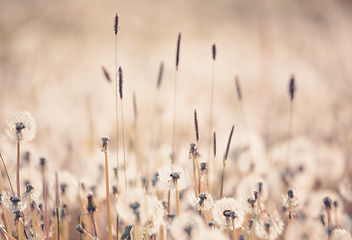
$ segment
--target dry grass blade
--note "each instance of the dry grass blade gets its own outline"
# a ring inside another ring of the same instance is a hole
[[[160,88],[161,83],[162,79],[164,66],[163,61],[160,65],[160,67],[158,79],[157,84],[157,88]]]
[[[234,125],[233,125],[230,133],[227,145],[225,156],[225,160],[227,160],[229,150],[232,137],[234,129]]]
[[[105,77],[107,81],[111,83],[112,82],[109,74],[106,69],[102,66],[102,69]]]
[[[238,78],[239,77],[235,76],[235,82],[237,91],[238,99],[241,100],[242,100],[242,94]]]

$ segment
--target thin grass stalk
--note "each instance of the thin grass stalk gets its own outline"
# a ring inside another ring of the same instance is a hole
[[[49,219],[48,200],[47,193],[47,185],[45,173],[45,165],[46,163],[45,158],[40,158],[40,162],[42,174],[43,189],[44,207],[44,219],[45,235],[45,239],[49,239],[49,234],[50,230]]]
[[[118,22],[119,18],[118,14],[116,14],[114,24],[115,44],[115,81],[116,85],[115,100],[116,100],[115,105],[116,125],[116,152],[117,150],[116,159],[117,164],[116,167],[117,167],[116,174],[116,189],[117,193],[116,196],[120,195],[119,194],[119,163],[118,152],[119,148],[118,139],[119,135],[118,134],[119,130],[118,125],[118,88],[117,69],[117,35],[119,27]],[[116,231],[117,239],[119,239],[119,217],[117,213],[116,215]]]
[[[0,227],[1,232],[5,234],[8,239],[12,240],[16,240],[16,238],[12,237],[12,235],[7,232],[3,227]]]
[[[55,175],[55,186],[56,202],[56,214],[57,220],[56,218],[57,226],[57,239],[60,240],[60,221],[59,210],[60,204],[59,187],[59,182],[58,173],[56,170]]]
[[[11,229],[10,226],[8,219],[8,210],[7,212],[5,208],[2,203],[1,206],[3,212],[3,216],[4,220],[5,228],[7,230]],[[0,170],[0,193],[3,193],[4,191],[4,187],[2,175]],[[1,152],[0,154],[1,156]]]
[[[155,95],[154,98],[153,111],[151,125],[151,137],[149,153],[149,157],[148,157],[146,162],[147,166],[146,170],[147,176],[147,181],[149,184],[149,162],[151,158],[152,160],[153,155],[154,139],[154,135],[156,122],[157,116],[158,110],[157,112],[158,107],[158,103],[160,88],[162,80],[164,66],[163,62],[161,62],[159,72],[158,78]]]
[[[230,145],[234,129],[234,125],[233,125],[231,130],[227,145],[226,151],[223,158],[223,169],[221,181],[220,198],[220,200],[223,196],[223,187],[225,172],[226,161],[228,156]]]
[[[177,78],[179,62],[179,55],[180,47],[181,33],[179,33],[178,37],[176,55],[176,69],[175,73],[174,90],[174,99],[173,118],[173,125],[172,144],[171,164],[171,171],[173,171],[173,167],[175,159],[175,150],[174,152],[175,147],[175,143],[176,127],[176,117],[177,89]],[[168,195],[168,213],[170,213],[170,201],[171,201],[170,197],[171,193],[169,188]]]
[[[81,218],[83,210],[82,212],[81,192],[81,183],[82,182],[78,181],[78,192],[77,199],[78,197],[77,201],[78,200],[77,202],[79,203],[79,211],[78,216],[79,220],[79,224],[82,225],[82,218]],[[82,235],[80,235],[80,240],[82,240]],[[39,221],[38,222],[39,224]]]
[[[174,98],[173,119],[173,123],[172,148],[172,153],[171,164],[171,168],[174,164],[175,158],[175,151],[174,153],[175,145],[176,126],[176,119],[177,93],[177,78],[179,62],[180,43],[181,39],[181,33],[179,33],[178,38],[177,44],[176,59],[176,69],[175,73],[174,90]],[[172,169],[171,170],[172,172]]]
[[[112,231],[111,214],[110,198],[109,187],[109,179],[108,166],[108,162],[107,151],[104,151],[105,157],[105,165],[106,189],[107,209],[108,227],[108,239],[110,240],[114,239],[112,237]]]
[[[214,129],[213,132],[213,178],[214,176],[213,183],[213,195],[215,198],[216,193],[215,188],[216,190],[216,133]],[[210,172],[209,170],[208,172]]]
[[[208,155],[207,164],[208,168],[210,167],[210,163],[211,149],[212,141],[213,121],[213,117],[212,119],[213,113],[213,109],[214,89],[214,81],[215,69],[216,50],[216,46],[217,45],[213,44],[212,49],[212,68],[211,87],[211,93],[210,104],[209,123],[209,134],[210,134],[209,138]],[[214,172],[214,186],[213,193],[215,197],[215,157],[213,162]],[[210,171],[207,172],[207,173],[208,174]]]
[[[237,76],[235,76],[235,82],[237,93],[238,98],[240,107],[242,122],[244,127],[245,135],[247,143],[249,150],[251,164],[250,165],[250,171],[252,171],[254,166],[253,160],[254,162],[254,160],[251,148],[250,141],[250,136],[247,125],[247,121],[245,109],[243,101],[242,93],[241,88],[239,82],[239,80]]]
[[[120,102],[121,112],[121,116],[122,132],[122,139],[123,149],[124,165],[124,170],[125,186],[125,190],[127,190],[127,181],[126,164],[126,157],[125,142],[124,125],[123,107],[122,99],[122,97]]]
[[[16,176],[17,192],[18,199],[19,198],[21,198],[20,189],[20,176],[19,172],[20,164],[20,142],[18,139],[17,144],[17,161]]]
[[[125,142],[124,125],[123,107],[123,72],[121,67],[120,66],[118,71],[119,73],[119,89],[120,103],[121,111],[122,135],[123,152],[124,162],[124,168],[125,186],[125,190],[127,190],[127,180],[126,165],[126,161],[125,146]]]
[[[1,153],[0,152],[0,156],[5,170],[9,183],[12,193],[13,196],[15,196],[15,193],[12,185],[11,180],[9,176],[9,175],[5,162]]]
[[[292,142],[293,123],[293,106],[295,90],[295,83],[294,76],[292,76],[289,83],[290,104],[290,113],[289,118],[288,135],[287,149],[286,164],[286,169],[288,175],[290,167],[289,165],[291,144]],[[289,185],[288,181],[287,184]],[[287,187],[289,187],[288,185]]]
[[[223,168],[221,178],[220,194],[220,200],[223,196],[223,186],[224,182],[225,170],[226,162],[225,155],[224,153],[223,162]]]

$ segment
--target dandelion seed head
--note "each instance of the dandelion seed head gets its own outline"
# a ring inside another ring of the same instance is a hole
[[[223,198],[220,200],[215,201],[214,205],[212,209],[212,216],[217,226],[222,229],[228,228],[232,230],[234,225],[235,229],[242,227],[242,225],[244,221],[244,209],[239,202],[232,198]]]
[[[334,229],[331,234],[329,240],[351,240],[352,238],[350,233],[343,229]]]
[[[135,188],[121,193],[117,202],[115,206],[118,213],[122,220],[126,222],[132,222],[143,226],[147,223],[152,223],[149,232],[154,234],[163,223],[164,209],[161,203],[155,196],[147,195],[143,190],[139,188]]]
[[[195,208],[199,210],[209,210],[213,207],[214,203],[214,202],[210,194],[206,193],[200,193],[197,199],[194,195],[194,193],[192,193],[192,197],[190,199],[191,204],[193,208]]]
[[[25,111],[23,112],[19,111],[11,114],[7,120],[7,129],[5,130],[6,134],[6,137],[13,141],[20,141],[25,142],[30,141],[35,138],[36,132],[36,125],[34,120],[29,112]]]
[[[192,212],[186,213],[188,212],[183,212],[185,213],[182,213],[174,219],[172,223],[170,228],[171,234],[172,235],[174,239],[185,240],[192,239],[205,230],[205,225],[203,219],[199,216]]]
[[[278,217],[276,216],[272,216],[269,214],[265,214],[261,219],[260,217],[256,223],[256,234],[258,238],[269,239],[273,239],[277,238],[278,235],[282,233],[284,225],[283,221]]]
[[[254,194],[254,192],[257,192],[257,194],[261,199],[259,200],[264,201],[266,201],[268,197],[269,193],[268,186],[269,186],[264,179],[255,175],[250,175],[248,176],[243,178],[238,185],[238,187],[236,193],[238,197],[239,200],[243,206],[247,206],[246,209],[247,212],[250,212],[252,208],[249,203],[250,203],[249,199],[256,201]],[[259,195],[259,182],[261,185],[261,194]]]
[[[197,235],[192,238],[194,240],[227,240],[229,239],[222,231],[218,230],[211,230],[205,229],[197,234]]]
[[[178,166],[173,166],[173,170],[171,171],[170,172],[170,167],[166,167],[158,171],[159,173],[159,185],[160,183],[162,187],[167,187],[171,189],[174,189],[176,185],[175,183],[177,183],[174,181],[177,181],[178,189],[181,190],[185,189],[188,185],[188,173],[182,167]]]

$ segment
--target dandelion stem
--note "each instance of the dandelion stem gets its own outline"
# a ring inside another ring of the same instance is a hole
[[[112,237],[112,233],[111,216],[111,209],[110,202],[109,185],[109,178],[108,167],[108,163],[107,150],[104,151],[105,157],[105,165],[106,189],[107,212],[108,224],[108,239],[110,240],[114,239]]]
[[[195,197],[197,197],[198,193],[198,187],[196,173],[196,164],[195,157],[196,156],[192,155],[193,167],[194,179],[194,183]]]
[[[178,180],[175,181],[176,195],[176,202],[177,212],[177,216],[181,215],[180,214],[179,198],[179,193],[178,184]]]
[[[20,176],[19,172],[20,164],[20,142],[18,139],[17,144],[17,168],[16,177],[17,191],[17,195],[20,199],[21,198],[20,189]]]

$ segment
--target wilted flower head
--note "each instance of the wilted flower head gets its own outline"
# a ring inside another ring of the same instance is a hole
[[[14,141],[30,141],[35,137],[36,133],[36,125],[34,120],[29,112],[22,112],[18,111],[20,112],[15,112],[11,114],[7,120],[7,123],[8,127],[5,131],[6,133],[6,137]]]
[[[231,198],[223,198],[220,200],[216,201],[212,210],[212,214],[213,218],[216,223],[216,225],[222,229],[226,228],[233,229],[233,227],[236,229],[242,226],[242,225],[244,221],[244,212],[243,208],[235,199]]]
[[[185,189],[187,186],[188,174],[182,167],[178,166],[173,166],[172,168],[172,172],[169,167],[163,168],[163,169],[159,171],[159,177],[160,181],[159,182],[163,187],[174,188],[176,187],[176,181],[179,190]]]
[[[278,235],[282,233],[283,227],[284,225],[282,221],[277,217],[271,216],[270,214],[266,214],[263,218],[259,218],[256,224],[256,235],[261,239],[275,239]]]
[[[185,240],[193,239],[196,236],[202,232],[205,231],[205,224],[202,218],[198,215],[192,212],[193,213],[183,213],[176,217],[173,221],[171,225],[171,235],[172,235],[174,239]]]

